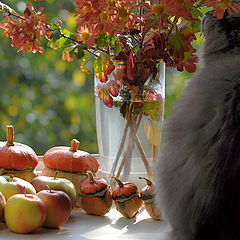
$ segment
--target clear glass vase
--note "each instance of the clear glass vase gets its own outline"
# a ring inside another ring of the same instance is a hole
[[[153,180],[153,164],[156,159],[160,149],[162,125],[164,112],[165,90],[165,65],[162,61],[157,67],[157,72],[155,77],[149,76],[144,80],[144,84],[134,83],[130,85],[125,85],[121,78],[125,78],[127,74],[124,74],[125,68],[119,63],[115,68],[109,78],[109,82],[116,83],[118,94],[114,97],[111,93],[111,89],[108,82],[108,88],[95,77],[95,104],[96,124],[99,155],[99,160],[100,168],[98,174],[111,182],[111,176],[117,177],[124,181],[129,181],[133,182],[139,187],[145,186],[145,181],[139,179],[139,177],[146,177]],[[104,86],[107,93],[110,94],[109,98],[111,104],[105,103],[99,97],[99,86]]]

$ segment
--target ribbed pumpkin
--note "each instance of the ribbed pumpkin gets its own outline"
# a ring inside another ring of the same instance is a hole
[[[38,175],[34,172],[33,172],[35,168],[38,163],[38,159],[37,155],[32,148],[24,144],[16,142],[14,142],[14,130],[13,126],[7,126],[7,136],[6,134],[7,141],[3,142],[0,142],[0,175],[7,175],[11,174],[15,176],[23,179],[27,181],[31,181],[33,178],[37,176]]]
[[[87,178],[86,171],[97,172],[99,166],[98,162],[94,156],[86,152],[78,150],[79,145],[80,141],[73,139],[70,147],[64,146],[60,146],[54,147],[50,149],[44,154],[43,159],[44,167],[42,171],[41,175],[54,177],[56,170],[59,170],[58,177],[68,179],[74,183],[76,187],[78,196],[81,183]],[[80,207],[80,203],[77,202],[76,206]]]
[[[143,177],[139,177],[139,179],[144,179],[147,183],[147,185],[141,190],[140,195],[141,199],[144,201],[144,205],[146,210],[151,217],[155,220],[161,220],[161,215],[159,210],[156,204],[154,197],[154,186],[153,182],[152,182],[148,179]]]
[[[124,216],[128,218],[133,218],[138,212],[143,203],[139,195],[137,187],[134,183],[128,182],[123,182],[121,181],[117,178],[113,176],[112,178],[113,178],[117,181],[118,185],[114,188],[112,192],[112,196],[116,206],[117,210]]]
[[[104,215],[110,211],[113,202],[111,194],[109,187],[106,182],[104,178],[98,178],[93,176],[92,172],[88,171],[87,174],[88,174],[88,178],[83,181],[80,188],[80,196],[81,206],[84,211],[89,214],[98,215]]]

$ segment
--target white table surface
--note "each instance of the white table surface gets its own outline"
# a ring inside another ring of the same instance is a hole
[[[116,240],[147,240],[145,239],[154,240],[165,240],[167,237],[170,230],[169,225],[164,221],[156,221],[151,219],[143,207],[142,210],[134,219],[128,219],[124,217],[113,207],[106,216],[95,216],[86,214],[83,210],[76,208],[73,210],[69,219],[60,229],[55,229],[41,228],[34,233],[26,234],[17,234],[11,231],[7,228],[5,223],[0,223],[0,239],[8,240],[13,239],[42,239],[46,240],[57,239],[73,239],[84,240],[88,239],[95,240],[109,240],[107,239]]]
[[[41,239],[46,240],[59,239],[70,240],[74,239],[83,240],[144,240],[166,240],[167,237],[170,231],[170,227],[166,221],[155,221],[149,216],[144,207],[142,207],[134,219],[128,219],[122,216],[116,209],[114,204],[109,213],[104,216],[87,215],[81,208],[74,208],[68,221],[59,229],[53,229],[41,228],[34,233],[26,234],[17,234],[11,231],[7,228],[5,223],[0,223],[0,240],[5,239],[3,240],[30,239]],[[39,155],[39,163],[35,170],[41,171],[43,167],[42,157]]]

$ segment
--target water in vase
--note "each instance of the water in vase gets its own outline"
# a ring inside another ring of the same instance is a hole
[[[114,175],[121,178],[124,181],[131,181],[135,183],[140,187],[145,185],[145,181],[137,179],[139,176],[143,177],[152,178],[152,169],[154,160],[157,156],[159,150],[160,144],[163,115],[164,98],[161,98],[161,105],[158,100],[150,102],[153,106],[157,106],[157,114],[161,116],[158,121],[154,121],[149,115],[143,114],[137,117],[126,127],[127,119],[121,116],[119,108],[116,107],[108,108],[96,95],[95,100],[96,118],[97,132],[99,151],[100,175],[106,179],[109,179],[110,175]],[[114,165],[121,146],[122,146],[117,163],[113,172],[113,165]],[[117,106],[119,102],[115,101],[113,105]],[[121,167],[122,161],[126,161],[122,168]],[[143,104],[140,102],[136,102],[133,104]],[[123,141],[124,134],[127,135]],[[136,134],[133,133],[135,129]],[[147,164],[149,164],[149,169],[147,165]]]

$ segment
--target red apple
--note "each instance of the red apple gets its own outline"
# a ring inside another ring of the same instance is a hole
[[[46,216],[46,208],[43,202],[40,198],[35,195],[31,194],[16,194],[11,197],[7,200],[6,205],[4,211],[4,216],[7,227],[14,232],[19,233],[29,233],[34,231],[40,228],[43,224],[45,220]]]
[[[0,191],[0,222],[3,220],[4,216],[4,210],[6,203],[6,201],[4,196]]]
[[[38,191],[37,195],[44,203],[46,207],[47,212],[46,217],[46,219],[43,225],[44,226],[50,228],[58,228],[64,224],[67,221],[71,214],[72,207],[72,203],[70,198],[65,192],[56,190],[43,190],[39,192]]]
[[[23,193],[28,193],[32,194],[36,194],[36,191],[32,185],[28,182],[22,179],[15,177],[13,177],[13,175],[8,176],[6,175],[2,176],[0,176],[0,191],[4,196],[6,200],[6,201],[12,196],[16,194]]]
[[[54,177],[44,176],[39,176],[34,178],[31,182],[37,192],[42,191],[40,190],[45,190],[49,189],[48,186],[53,190],[57,190],[65,192],[70,198],[72,202],[72,208],[74,207],[78,198],[77,193],[76,187],[75,186],[70,180],[63,178],[57,178],[57,176],[58,172],[57,171]]]

